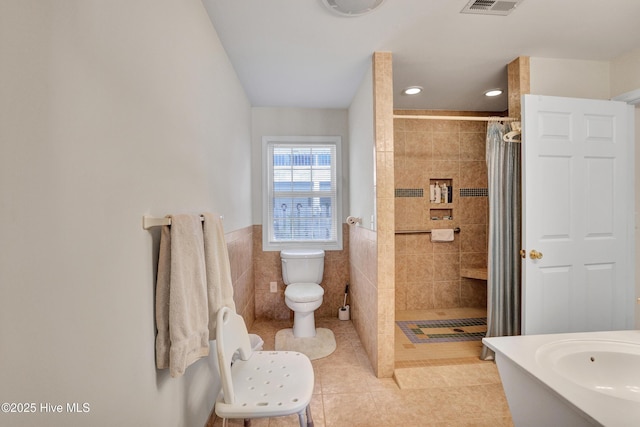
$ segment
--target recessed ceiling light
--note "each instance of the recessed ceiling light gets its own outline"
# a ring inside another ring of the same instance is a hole
[[[422,92],[423,88],[419,86],[410,86],[412,87],[408,87],[403,90],[403,94],[408,95],[414,95],[418,94]]]
[[[322,0],[323,3],[332,11],[340,15],[353,17],[363,15],[372,11],[383,3],[385,0]]]
[[[493,97],[501,95],[504,92],[500,89],[494,89],[487,91],[483,94],[488,97]]]

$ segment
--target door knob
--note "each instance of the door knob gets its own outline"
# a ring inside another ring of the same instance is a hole
[[[526,250],[522,249],[520,249],[519,253],[522,259],[525,259],[526,257]]]
[[[535,250],[531,250],[529,255],[531,259],[539,259],[543,258],[543,254],[542,253]]]

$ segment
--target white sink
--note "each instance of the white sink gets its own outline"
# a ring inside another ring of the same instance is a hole
[[[628,342],[602,339],[576,340],[570,339],[543,344],[536,352],[536,361],[542,366],[563,378],[582,387],[601,393],[627,400],[640,402],[640,344]]]

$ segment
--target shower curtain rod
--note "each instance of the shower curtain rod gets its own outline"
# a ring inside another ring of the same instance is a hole
[[[437,120],[448,120],[481,121],[493,121],[491,120],[500,121],[518,121],[521,119],[509,117],[493,116],[454,116],[422,115],[412,115],[394,114],[392,118],[416,119]]]

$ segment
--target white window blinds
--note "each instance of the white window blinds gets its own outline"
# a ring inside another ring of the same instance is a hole
[[[263,228],[268,245],[286,247],[288,243],[299,243],[308,246],[315,244],[324,245],[341,245],[341,222],[338,213],[338,144],[329,136],[326,141],[316,142],[307,142],[301,137],[299,141],[267,140],[266,145],[266,168],[267,172],[266,221]]]

